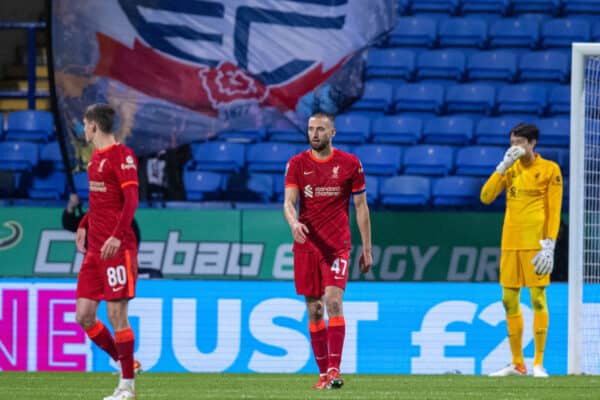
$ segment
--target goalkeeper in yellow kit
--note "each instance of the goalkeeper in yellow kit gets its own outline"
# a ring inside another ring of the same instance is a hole
[[[549,377],[543,366],[543,356],[549,322],[545,288],[550,282],[550,274],[553,268],[554,248],[559,227],[563,184],[561,173],[557,164],[543,158],[533,151],[539,136],[539,129],[533,124],[519,124],[510,131],[510,147],[494,172],[483,186],[480,196],[484,204],[491,204],[502,191],[506,190],[506,209],[502,234],[500,268],[500,283],[503,289],[502,301],[506,312],[508,335],[513,363],[489,376],[527,375],[527,371],[524,363],[522,343],[523,319],[520,308],[520,290],[524,285],[530,288],[531,300],[534,316],[533,326],[534,332],[535,353],[533,367],[533,377]]]

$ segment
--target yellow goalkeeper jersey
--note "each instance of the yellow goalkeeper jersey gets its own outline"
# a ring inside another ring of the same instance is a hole
[[[485,205],[491,203],[506,189],[506,210],[503,227],[501,247],[502,250],[533,250],[541,248],[539,241],[545,238],[551,238],[556,240],[560,222],[563,182],[560,169],[556,163],[542,158],[538,153],[531,165],[525,166],[519,159],[506,171],[504,175],[494,172],[483,186],[480,196],[481,200]]]

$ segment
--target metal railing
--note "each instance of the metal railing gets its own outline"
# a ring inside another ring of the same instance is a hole
[[[42,22],[0,22],[0,29],[6,30],[10,29],[27,30],[27,92],[16,90],[0,90],[0,97],[7,97],[20,98],[27,97],[29,109],[35,109],[36,107],[35,101],[36,97],[44,97],[49,96],[49,91],[36,91],[36,29],[46,29],[46,23]]]

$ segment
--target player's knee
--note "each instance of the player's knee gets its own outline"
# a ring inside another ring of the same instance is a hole
[[[511,296],[504,296],[502,299],[503,306],[507,315],[515,315],[519,313],[519,305],[518,298],[516,302],[515,299]]]
[[[540,297],[536,298],[532,298],[531,300],[532,308],[534,312],[543,312],[547,311],[547,307],[545,298],[543,297]]]
[[[333,299],[327,299],[326,305],[327,307],[328,314],[331,316],[337,316],[342,314],[342,305],[341,300],[336,298],[331,298]]]
[[[93,315],[86,314],[80,313],[76,313],[76,322],[85,330],[86,330],[92,327],[95,323],[95,316]]]
[[[322,303],[315,303],[310,306],[308,312],[309,310],[310,318],[311,320],[315,321],[319,320],[323,318],[324,311]]]

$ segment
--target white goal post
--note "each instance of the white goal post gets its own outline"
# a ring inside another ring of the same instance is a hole
[[[569,236],[568,311],[568,358],[567,373],[572,374],[590,373],[595,374],[600,373],[600,301],[596,302],[594,297],[600,297],[600,290],[594,289],[598,294],[585,302],[589,290],[600,286],[600,116],[600,43],[573,43],[572,48],[570,118]]]

